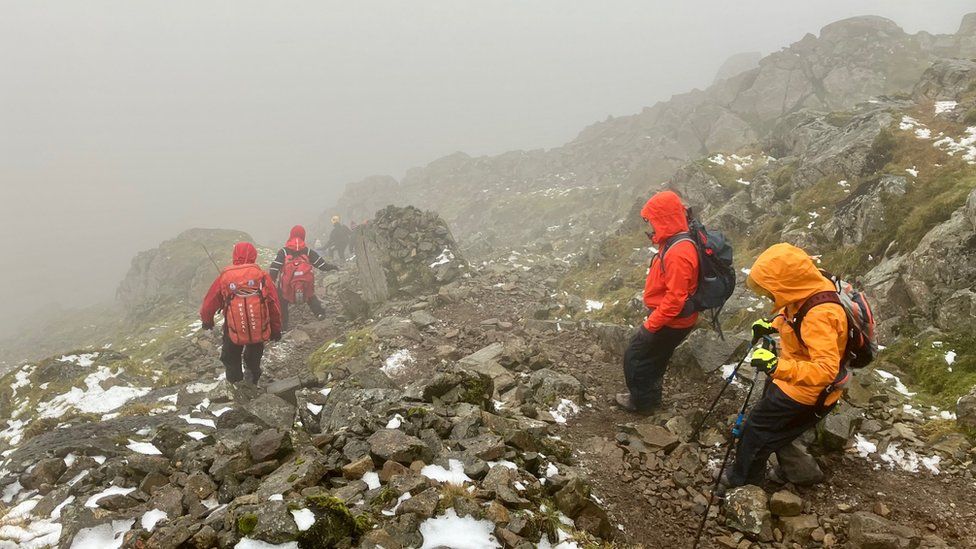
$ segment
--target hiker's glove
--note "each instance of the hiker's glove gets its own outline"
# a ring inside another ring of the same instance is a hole
[[[271,341],[280,341],[281,337],[281,333],[272,333],[271,336]]]
[[[756,369],[761,371],[770,376],[775,372],[778,362],[776,354],[764,348],[755,350],[752,355],[751,364]]]
[[[771,322],[763,318],[762,318],[752,323],[752,340],[754,343],[763,337],[777,333],[778,330],[773,326]]]

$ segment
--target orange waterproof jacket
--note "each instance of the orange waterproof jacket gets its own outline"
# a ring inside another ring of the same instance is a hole
[[[662,269],[660,254],[655,255],[650,264],[643,294],[643,302],[652,311],[643,325],[649,332],[656,332],[663,327],[686,328],[693,326],[697,319],[697,313],[682,317],[680,315],[687,299],[696,291],[698,279],[698,252],[693,242],[686,240],[676,243],[668,249]],[[661,249],[669,238],[683,232],[689,232],[685,208],[677,194],[671,191],[662,191],[651,197],[642,209],[641,215],[654,226],[653,242]]]
[[[822,304],[810,309],[801,323],[803,345],[786,319],[792,319],[807,298],[819,292],[836,290],[833,284],[823,276],[810,257],[801,249],[785,242],[770,247],[757,258],[749,274],[753,281],[772,294],[775,300],[773,309],[779,314],[773,323],[781,337],[778,366],[772,375],[773,381],[788,397],[802,404],[814,405],[823,389],[836,379],[847,341],[847,317],[842,305],[832,303]],[[828,397],[825,404],[830,405],[841,397],[843,391],[837,391]]]

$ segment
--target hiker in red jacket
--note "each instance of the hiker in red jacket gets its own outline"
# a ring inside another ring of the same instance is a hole
[[[283,322],[283,329],[287,331],[290,303],[307,303],[315,316],[320,319],[324,318],[325,312],[321,303],[314,292],[314,277],[313,268],[323,271],[338,270],[338,267],[326,261],[314,250],[308,248],[305,242],[305,230],[303,226],[297,225],[291,229],[289,238],[284,247],[279,250],[269,269],[270,275],[278,287],[278,295],[281,306]]]
[[[219,311],[223,311],[224,323],[220,361],[225,365],[226,377],[229,382],[235,383],[245,379],[249,384],[256,384],[261,374],[260,365],[266,341],[280,339],[282,327],[278,297],[271,277],[255,264],[258,252],[250,242],[240,242],[235,245],[232,256],[233,264],[225,268],[212,284],[203,301],[200,312],[203,328],[208,330],[214,328],[214,316]]]
[[[616,395],[616,403],[625,410],[644,415],[650,415],[661,405],[664,375],[669,361],[675,349],[693,329],[698,313],[690,312],[685,307],[688,297],[694,294],[697,287],[699,263],[697,247],[690,238],[686,210],[677,194],[671,191],[663,191],[652,196],[641,210],[641,215],[654,232],[648,234],[659,250],[651,261],[643,294],[643,300],[650,313],[633,337],[624,355],[624,373],[629,392]]]

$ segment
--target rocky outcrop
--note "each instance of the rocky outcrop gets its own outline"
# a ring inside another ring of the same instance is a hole
[[[132,261],[131,267],[117,289],[117,297],[123,304],[129,314],[137,316],[161,306],[170,306],[182,302],[186,307],[195,308],[219,271],[214,262],[221,267],[230,264],[231,254],[234,244],[241,241],[252,241],[251,237],[244,232],[214,229],[192,229],[182,233],[175,238],[161,243],[157,248],[139,253]],[[214,259],[208,257],[205,247]]]
[[[760,61],[763,57],[762,53],[757,51],[734,54],[726,59],[718,69],[714,78],[713,83],[714,84],[726,79],[731,78],[740,74],[754,69],[758,67]]]

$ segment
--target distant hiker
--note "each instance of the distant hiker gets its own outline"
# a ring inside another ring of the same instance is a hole
[[[647,234],[660,249],[651,261],[643,294],[643,302],[651,312],[632,339],[624,355],[624,373],[629,393],[616,394],[616,402],[624,410],[650,416],[662,403],[663,380],[668,363],[675,349],[693,329],[698,316],[696,312],[688,312],[685,307],[689,297],[695,293],[698,285],[699,255],[696,245],[688,236],[689,227],[685,207],[676,193],[664,190],[652,196],[641,210],[641,215],[653,232]]]
[[[341,222],[340,216],[336,215],[331,218],[332,228],[326,247],[330,255],[334,251],[340,261],[345,261],[347,250],[352,246],[352,231]]]
[[[736,454],[736,459],[723,484],[734,487],[746,484],[762,485],[771,453],[786,449],[790,443],[818,422],[843,395],[842,383],[847,380],[848,320],[847,312],[838,299],[838,286],[824,275],[804,251],[786,242],[770,246],[757,258],[748,276],[747,285],[753,292],[771,299],[776,315],[772,321],[761,319],[752,325],[754,339],[777,333],[781,336],[778,355],[764,348],[753,351],[751,365],[771,378],[762,398],[750,411]],[[873,323],[869,308],[864,304],[872,329]]]
[[[288,330],[289,304],[296,303],[307,303],[315,316],[320,319],[324,317],[325,312],[314,291],[314,277],[313,268],[323,271],[337,270],[338,267],[326,261],[314,250],[309,250],[305,242],[305,228],[297,224],[291,230],[289,238],[284,247],[279,250],[269,269],[271,277],[277,285],[279,299],[281,306],[284,330]]]
[[[239,242],[233,249],[233,265],[224,268],[212,284],[203,301],[200,312],[203,328],[208,330],[214,328],[214,315],[223,310],[224,322],[220,360],[225,366],[226,378],[231,384],[245,379],[249,384],[256,384],[261,374],[260,364],[263,356],[265,342],[280,340],[282,328],[281,315],[277,294],[271,277],[255,264],[257,253],[255,248],[250,242]]]

